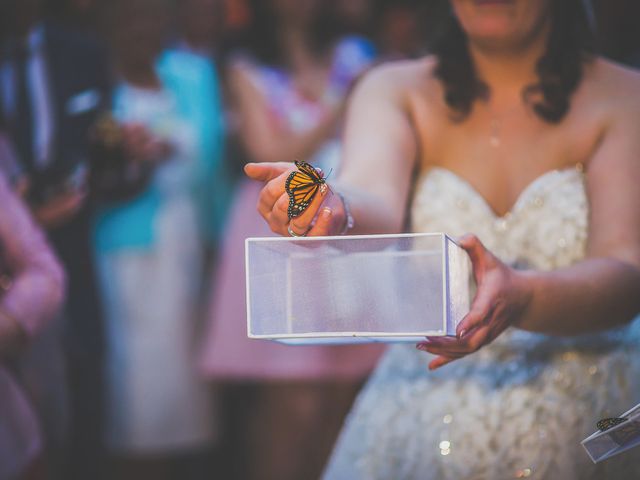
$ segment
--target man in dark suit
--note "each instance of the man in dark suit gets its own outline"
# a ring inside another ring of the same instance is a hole
[[[0,100],[13,142],[30,186],[27,195],[34,215],[47,230],[51,241],[68,272],[68,298],[65,310],[65,347],[69,388],[70,418],[69,443],[72,471],[66,473],[65,478],[99,478],[103,411],[102,359],[103,347],[101,315],[94,274],[90,238],[90,212],[87,204],[88,142],[90,129],[101,109],[107,106],[109,91],[109,78],[106,56],[102,50],[89,39],[43,21],[43,0],[0,0],[9,33],[4,41],[0,71]]]

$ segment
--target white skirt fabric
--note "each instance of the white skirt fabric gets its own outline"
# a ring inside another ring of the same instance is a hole
[[[212,408],[209,388],[198,375],[195,368],[194,343],[197,300],[201,267],[201,254],[198,243],[195,212],[188,198],[177,197],[166,202],[157,214],[155,243],[149,249],[117,251],[99,255],[98,262],[105,311],[107,347],[107,404],[106,441],[111,450],[130,453],[156,453],[160,451],[188,449],[205,445],[213,439]]]

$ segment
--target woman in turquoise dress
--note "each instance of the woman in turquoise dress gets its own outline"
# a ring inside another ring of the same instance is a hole
[[[107,406],[106,439],[108,447],[117,458],[136,459],[148,472],[157,471],[160,464],[179,454],[206,451],[213,439],[212,405],[208,386],[195,367],[195,348],[198,299],[202,281],[204,216],[215,217],[216,212],[212,205],[202,205],[203,191],[214,182],[224,182],[223,178],[214,178],[222,160],[222,118],[215,74],[209,63],[192,54],[162,49],[169,5],[148,0],[136,0],[132,2],[116,2],[114,45],[120,81],[113,94],[113,117],[123,127],[125,145],[135,161],[152,164],[152,172],[145,188],[131,199],[102,206],[95,220],[95,245],[106,324],[107,354]],[[120,462],[125,476],[137,465],[128,461]]]

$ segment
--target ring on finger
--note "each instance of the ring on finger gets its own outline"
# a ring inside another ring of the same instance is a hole
[[[311,229],[307,229],[304,233],[300,234],[297,233],[293,231],[293,230],[291,227],[291,223],[289,223],[287,227],[287,230],[290,236],[293,237],[299,238],[300,237],[305,237],[309,231]]]

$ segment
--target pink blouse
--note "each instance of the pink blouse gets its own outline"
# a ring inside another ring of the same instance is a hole
[[[28,337],[35,335],[58,310],[63,300],[65,281],[63,271],[46,241],[44,235],[34,222],[25,206],[9,187],[4,172],[0,172],[0,272],[9,276],[12,281],[7,291],[0,294],[0,312],[10,316],[18,321]],[[41,444],[39,428],[27,399],[0,357],[0,478],[14,478],[38,454]],[[0,136],[0,144],[5,141]]]

